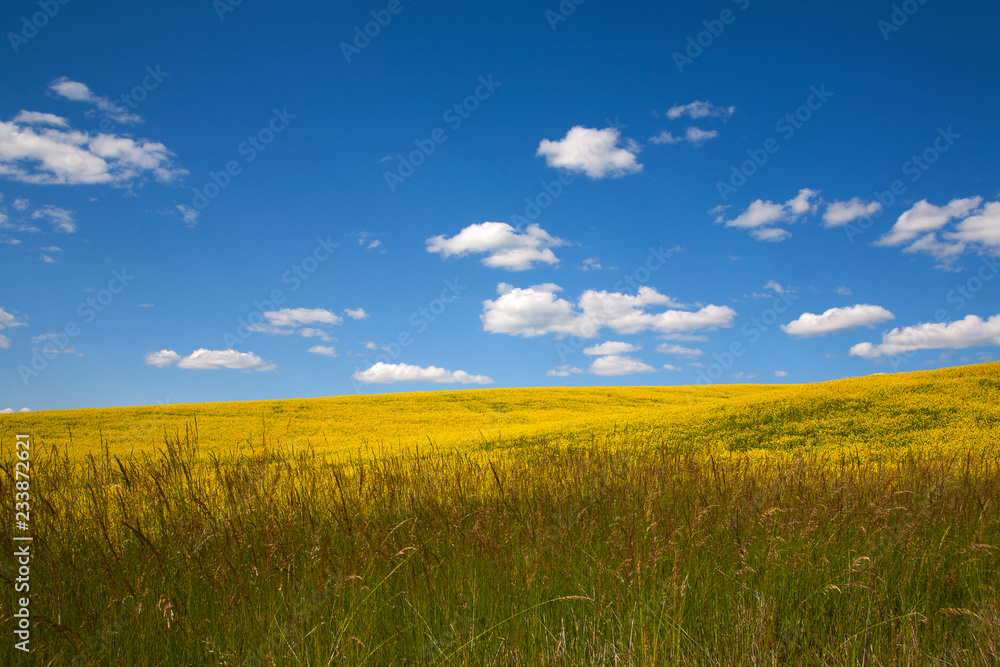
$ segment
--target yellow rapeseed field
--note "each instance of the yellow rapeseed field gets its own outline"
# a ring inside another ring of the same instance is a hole
[[[787,452],[826,447],[866,459],[914,448],[945,452],[950,448],[994,451],[1000,438],[1000,362],[930,371],[879,375],[806,385],[718,385],[714,386],[497,389],[404,393],[323,398],[48,411],[4,415],[0,422],[0,434],[6,447],[16,432],[30,432],[42,448],[54,446],[75,460],[91,454],[157,454],[167,440],[197,440],[201,453],[241,454],[266,444],[292,450],[311,448],[320,454],[365,456],[427,448],[470,452],[545,443],[552,446],[618,441],[614,436],[623,430],[651,446],[740,451]]]

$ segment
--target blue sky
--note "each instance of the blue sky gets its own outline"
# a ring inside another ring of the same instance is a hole
[[[0,330],[0,408],[15,410],[278,398],[453,388],[812,381],[995,360],[1000,346],[1000,196],[996,27],[1000,6],[978,2],[766,3],[742,0],[665,7],[661,3],[513,2],[486,6],[410,0],[338,4],[47,2],[12,0],[0,10]]]

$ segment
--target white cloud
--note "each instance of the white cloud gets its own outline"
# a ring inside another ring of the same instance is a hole
[[[57,260],[46,254],[42,254],[39,259],[44,263],[56,263]]]
[[[182,357],[174,351],[165,349],[157,352],[151,352],[146,355],[146,364],[162,368],[173,364],[178,368],[189,370],[209,370],[226,369],[264,371],[274,370],[275,366],[266,362],[255,354],[248,352],[240,352],[233,350],[210,350],[202,348],[196,350],[186,357]]]
[[[335,348],[331,346],[316,345],[308,348],[307,352],[314,354],[330,357],[336,357],[337,355]]]
[[[49,87],[53,93],[68,100],[80,102],[92,105],[104,113],[104,115],[118,123],[129,124],[134,124],[142,121],[141,117],[114,103],[107,96],[99,96],[92,92],[86,84],[70,80],[66,77],[60,77],[52,82]]]
[[[702,350],[695,348],[688,348],[676,344],[662,343],[656,347],[656,352],[678,356],[699,356],[705,354]]]
[[[25,198],[16,198],[12,204],[15,209],[19,211],[24,211],[28,209],[30,205],[30,201]]]
[[[834,292],[839,295],[846,296],[852,296],[852,290],[844,285],[839,287],[835,288]]]
[[[2,410],[0,410],[0,414],[10,414],[16,412],[10,408],[5,408]],[[22,413],[25,412],[31,412],[30,408],[24,407],[17,411]]]
[[[595,346],[583,349],[584,354],[592,356],[619,355],[640,350],[640,347],[624,342],[608,341]]]
[[[768,297],[773,295],[771,293],[783,294],[795,293],[797,289],[788,286],[784,286],[771,278],[763,287],[766,293],[766,294],[762,296]]]
[[[0,334],[0,349],[6,349],[11,347],[11,341],[6,335]]]
[[[882,210],[882,205],[879,201],[865,202],[856,196],[847,202],[837,201],[829,203],[823,216],[823,221],[826,227],[835,227],[844,225],[860,218],[867,218]]]
[[[789,375],[787,371],[783,371],[779,370],[774,372],[774,376],[778,378],[783,378],[788,376]]]
[[[1000,249],[1000,202],[988,202],[979,211],[961,221],[956,227],[956,231],[944,234],[948,238],[967,243],[976,243]]]
[[[546,375],[550,377],[567,377],[573,374],[582,374],[585,372],[581,369],[570,365],[563,365],[551,370],[547,371]]]
[[[356,309],[344,309],[345,314],[352,319],[357,320],[361,320],[366,318],[370,315],[362,308],[358,308]]]
[[[172,165],[173,154],[163,144],[143,139],[137,140],[112,134],[89,134],[78,130],[47,127],[37,127],[15,121],[0,121],[0,174],[13,180],[34,184],[98,184],[121,185],[129,183],[150,172],[158,182],[168,182],[188,172]]]
[[[671,364],[664,364],[663,367],[666,370],[673,372],[678,372],[683,370],[682,368]]]
[[[533,268],[537,264],[555,265],[559,261],[550,248],[566,245],[565,241],[552,236],[536,224],[531,224],[522,232],[504,222],[485,222],[467,226],[454,237],[436,236],[426,240],[427,252],[441,254],[444,259],[453,256],[464,256],[471,253],[486,254],[482,261],[485,266],[517,271]]]
[[[895,318],[894,315],[886,309],[879,306],[863,304],[839,308],[832,308],[819,315],[811,313],[804,313],[797,319],[780,327],[787,334],[800,337],[810,337],[819,336],[861,326],[870,327]]]
[[[582,260],[582,264],[579,268],[583,271],[598,270],[604,270],[605,267],[601,264],[599,258],[595,257],[592,257]]]
[[[896,246],[914,242],[908,249],[912,252],[925,251],[939,257],[960,254],[965,248],[958,244],[943,244],[937,240],[936,233],[947,225],[951,220],[965,218],[983,202],[981,196],[962,199],[954,199],[944,206],[939,207],[931,204],[926,200],[918,201],[912,208],[900,215],[891,230],[874,243],[880,246]]]
[[[65,118],[49,113],[21,110],[13,120],[14,123],[25,125],[47,125],[55,127],[65,128],[69,127],[69,121]]]
[[[812,201],[819,192],[803,187],[795,197],[782,204],[758,199],[752,203],[734,219],[725,222],[725,226],[746,230],[758,241],[781,241],[791,235],[788,231],[772,225],[795,222],[802,215],[815,210],[816,206]],[[720,217],[716,221],[722,221]]]
[[[550,283],[524,288],[516,288],[501,282],[498,286],[499,299],[483,301],[484,310],[481,316],[484,331],[529,337],[540,336],[548,333],[567,334],[575,334],[576,315],[573,304],[555,296],[563,288]]]
[[[494,381],[485,375],[472,375],[462,370],[450,371],[435,366],[423,367],[403,363],[397,364],[389,364],[382,362],[378,362],[365,371],[357,371],[352,375],[357,382],[388,384],[408,382],[454,383],[469,384],[488,384]]]
[[[333,340],[327,331],[320,327],[307,325],[337,326],[343,324],[343,318],[329,310],[320,308],[283,308],[275,311],[268,311],[263,313],[266,322],[248,327],[251,331],[268,334],[285,335],[297,334],[306,337],[319,337],[326,341]]]
[[[358,244],[367,249],[375,249],[380,248],[383,244],[381,240],[375,239],[369,240],[370,235],[367,231],[363,231],[358,234]],[[385,253],[384,249],[379,252]]]
[[[806,188],[802,188],[799,192],[796,197],[786,202],[786,207],[790,210],[793,215],[803,215],[811,210],[815,210],[816,206],[811,200],[819,194],[817,191]]]
[[[577,335],[586,338],[594,338],[605,326],[620,334],[634,334],[649,330],[661,333],[685,332],[731,326],[737,312],[726,306],[708,305],[694,311],[649,287],[640,287],[636,296],[621,293],[589,290],[585,291],[575,304],[556,295],[563,288],[550,283],[524,288],[517,288],[501,282],[498,286],[499,297],[494,300],[484,300],[481,318],[485,332],[531,337],[553,334],[558,336]],[[646,312],[649,307],[665,307],[662,312]]]
[[[637,359],[626,356],[613,355],[597,358],[591,365],[589,369],[589,373],[601,376],[620,376],[655,372],[655,368]]]
[[[689,143],[698,148],[707,141],[719,137],[719,132],[714,130],[706,130],[696,127],[688,127],[683,137],[674,136],[670,131],[662,131],[661,133],[650,138],[650,142],[657,144],[675,144],[685,142]]]
[[[184,204],[177,204],[175,208],[180,218],[188,228],[194,228],[197,224],[200,213],[197,209],[190,208]]]
[[[75,233],[77,229],[75,217],[75,212],[53,206],[47,205],[34,211],[31,216],[34,219],[48,218],[55,231],[65,233]]]
[[[1000,315],[995,315],[984,321],[976,315],[968,315],[964,319],[947,323],[924,323],[914,326],[893,329],[883,334],[881,344],[876,345],[866,342],[855,345],[850,350],[850,355],[870,359],[885,356],[897,355],[919,350],[940,349],[960,349],[982,346],[1000,346]]]
[[[696,147],[699,147],[708,140],[719,137],[719,132],[715,130],[706,130],[696,127],[687,127],[685,134],[685,139],[690,143]]]
[[[727,107],[714,105],[706,101],[695,101],[688,104],[672,106],[667,112],[667,117],[672,120],[687,116],[693,119],[709,117],[716,117],[727,119],[731,117],[736,111],[736,106],[731,106]]]
[[[9,312],[0,306],[0,330],[8,327],[25,326],[27,323],[25,318],[18,315],[17,311]]]
[[[624,147],[619,146],[620,133],[617,129],[609,127],[601,130],[576,126],[571,128],[563,139],[556,141],[544,139],[540,142],[536,155],[545,156],[548,166],[584,173],[592,179],[599,179],[609,177],[621,177],[627,174],[641,172],[642,166],[636,159],[640,147],[633,141],[626,141]]]
[[[660,145],[667,144],[674,144],[683,143],[686,139],[683,137],[679,137],[672,134],[671,132],[665,130],[650,138],[649,141],[654,144]]]
[[[752,229],[748,232],[754,239],[763,242],[781,242],[792,235],[787,229],[773,227]]]
[[[174,364],[181,358],[179,354],[172,350],[165,349],[155,352],[146,353],[145,362],[146,364],[162,368]]]

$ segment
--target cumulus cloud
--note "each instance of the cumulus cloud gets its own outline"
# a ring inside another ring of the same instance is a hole
[[[251,352],[240,352],[233,350],[210,350],[202,348],[196,350],[186,357],[182,357],[174,351],[165,349],[157,352],[151,352],[146,355],[146,363],[161,368],[172,365],[182,369],[191,370],[206,370],[231,369],[249,371],[268,371],[277,368]]]
[[[637,359],[628,356],[612,355],[599,358],[594,360],[589,369],[590,374],[602,376],[620,376],[655,372],[655,368]]]
[[[774,376],[778,378],[784,378],[788,376],[789,375],[787,371],[783,371],[779,370],[774,372]]]
[[[262,333],[280,335],[290,335],[295,334],[305,337],[319,337],[326,341],[333,340],[324,328],[343,324],[343,318],[329,310],[320,308],[283,308],[278,310],[263,312],[265,322],[248,327],[252,331]]]
[[[989,202],[974,214],[964,219],[955,227],[955,231],[945,234],[947,238],[963,243],[973,243],[991,246],[995,249],[1000,248],[1000,202]]]
[[[356,320],[360,320],[365,319],[369,316],[367,312],[362,308],[355,309],[344,309],[345,314],[352,319]]]
[[[707,305],[695,311],[648,286],[640,287],[636,295],[592,290],[585,291],[575,303],[557,296],[562,287],[549,283],[518,289],[506,283],[499,283],[498,288],[499,298],[484,301],[481,319],[485,331],[525,337],[533,337],[551,334],[559,336],[576,335],[586,338],[596,337],[604,327],[619,333],[628,335],[650,330],[662,333],[685,332],[731,326],[736,312],[727,306]],[[665,308],[661,312],[648,312],[648,308]]]
[[[552,236],[536,224],[531,224],[522,232],[504,222],[485,222],[467,226],[454,236],[450,237],[439,235],[426,240],[427,252],[441,254],[443,258],[467,255],[471,253],[487,255],[481,260],[484,266],[515,271],[530,269],[539,264],[555,265],[560,261],[550,248],[566,245],[565,241]]]
[[[877,345],[867,342],[856,344],[850,350],[851,356],[857,356],[867,359],[903,354],[920,350],[941,349],[960,349],[983,346],[1000,346],[1000,315],[995,315],[986,320],[974,315],[968,315],[964,319],[945,323],[924,323],[913,326],[893,329],[883,334],[882,342]]]
[[[181,358],[179,354],[172,350],[163,349],[159,351],[147,353],[145,360],[146,364],[162,368],[174,364]]]
[[[337,355],[335,348],[331,346],[316,345],[308,348],[307,352],[310,353],[330,357],[336,357]]]
[[[894,314],[882,307],[868,304],[861,304],[853,306],[830,309],[821,314],[805,313],[794,321],[781,326],[781,329],[790,335],[801,337],[823,336],[827,334],[858,327],[871,327],[894,318]]]
[[[125,185],[151,173],[157,181],[168,182],[188,173],[172,164],[173,153],[161,143],[102,133],[94,135],[68,128],[40,126],[36,123],[19,122],[16,118],[11,121],[0,121],[0,174],[16,181],[34,184],[94,184]]]
[[[948,267],[953,259],[969,250],[996,254],[1000,249],[1000,202],[983,202],[982,196],[962,199],[954,199],[944,206],[936,206],[923,199],[899,217],[889,232],[876,241],[877,246],[897,246],[906,245],[904,252],[929,254],[942,262],[942,266]]]
[[[688,127],[685,132],[684,136],[674,136],[670,131],[664,131],[650,138],[650,142],[658,145],[667,144],[674,144],[686,142],[691,144],[697,148],[709,140],[719,136],[719,132],[715,130],[706,130],[696,127]]]
[[[679,105],[675,105],[668,110],[666,115],[669,119],[674,120],[686,116],[693,119],[712,117],[727,119],[731,117],[736,111],[736,106],[731,106],[727,107],[723,106],[714,105],[706,101],[695,101],[688,104]]]
[[[867,218],[881,211],[883,207],[879,201],[866,202],[856,196],[847,202],[839,201],[834,201],[828,204],[823,216],[823,221],[826,227],[842,226],[860,218]]]
[[[663,367],[666,370],[673,372],[678,372],[683,370],[682,368],[671,364],[664,364]]]
[[[9,312],[0,306],[0,330],[10,327],[23,326],[27,324],[26,319],[20,316],[16,312]],[[0,349],[6,349],[11,347],[12,343],[9,337],[0,333]]]
[[[536,155],[546,158],[548,166],[586,174],[589,178],[596,179],[611,177],[621,177],[628,174],[640,172],[643,168],[636,158],[640,149],[637,143],[630,140],[626,141],[624,147],[619,145],[620,133],[617,129],[610,127],[601,130],[574,125],[563,139],[555,141],[544,139],[540,142]]]
[[[547,371],[546,375],[550,377],[567,377],[574,374],[582,374],[585,372],[581,369],[568,364],[560,366],[555,369]]]
[[[900,215],[893,227],[877,241],[876,245],[889,246],[898,245],[915,240],[924,233],[936,231],[942,228],[952,219],[965,217],[982,202],[981,196],[963,199],[954,199],[946,205],[939,207],[931,204],[926,200],[918,201],[912,208]]]
[[[434,366],[424,367],[402,363],[398,364],[391,364],[379,362],[364,371],[357,370],[353,375],[356,381],[368,384],[373,383],[387,384],[420,382],[439,383],[484,384],[494,383],[493,379],[483,375],[473,375],[461,370],[451,371]]]
[[[783,240],[791,235],[789,231],[776,225],[783,223],[793,223],[805,214],[815,210],[817,206],[812,200],[820,194],[813,189],[802,188],[796,196],[782,204],[758,199],[752,203],[734,219],[726,221],[719,217],[716,221],[724,221],[726,226],[746,230],[755,240],[775,242]]]
[[[592,356],[619,355],[628,353],[640,350],[641,348],[626,342],[609,341],[598,345],[586,348],[583,351],[584,354]]]
[[[17,311],[10,312],[1,307],[0,308],[0,330],[9,327],[23,326],[27,324],[26,319],[18,314]]]
[[[87,85],[81,82],[73,81],[65,77],[60,77],[52,82],[49,87],[55,95],[73,101],[89,104],[99,110],[107,117],[119,123],[126,124],[134,124],[142,121],[141,117],[114,103],[108,97],[98,95],[91,91]]]

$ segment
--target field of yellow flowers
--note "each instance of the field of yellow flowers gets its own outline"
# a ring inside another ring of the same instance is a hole
[[[29,433],[35,442],[31,467],[31,655],[16,653],[11,595],[0,596],[0,664],[77,665],[745,665],[749,664],[996,665],[1000,656],[1000,363],[806,385],[484,390],[258,402],[23,413],[0,416],[0,539],[12,545],[15,510],[14,435]],[[5,549],[0,578],[13,588],[19,564]]]
[[[234,454],[251,451],[265,443],[293,451],[311,449],[320,454],[359,456],[424,447],[464,451],[521,446],[533,442],[575,444],[601,440],[623,428],[641,434],[648,445],[767,452],[833,446],[855,450],[858,456],[876,457],[910,448],[941,450],[956,447],[994,447],[1000,440],[1000,363],[931,371],[871,376],[810,385],[720,385],[716,386],[499,389],[427,392],[305,399],[11,413],[0,418],[0,437],[6,447],[16,431],[29,432],[44,446],[56,448],[75,460],[109,451],[120,456],[158,453],[166,440],[197,436],[201,453]]]

